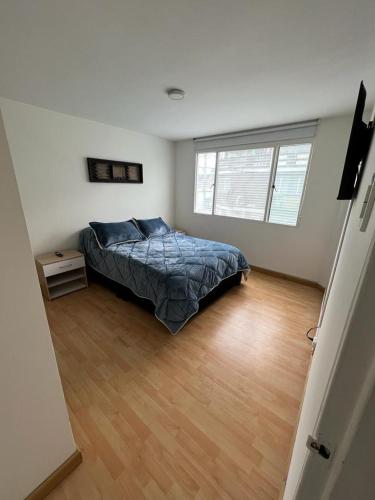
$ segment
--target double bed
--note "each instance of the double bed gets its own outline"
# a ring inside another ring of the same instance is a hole
[[[104,277],[107,282],[116,283],[129,290],[136,296],[151,301],[156,318],[164,324],[173,335],[177,334],[191,317],[198,312],[200,305],[218,291],[240,282],[242,275],[246,275],[250,269],[245,257],[238,248],[227,244],[196,238],[172,231],[160,236],[154,236],[140,241],[115,244],[104,248],[100,244],[93,229],[89,227],[80,232],[80,246],[86,258],[86,263],[89,269]]]

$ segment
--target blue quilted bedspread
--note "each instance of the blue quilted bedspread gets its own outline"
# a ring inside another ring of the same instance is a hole
[[[155,306],[155,316],[175,335],[199,309],[199,300],[204,297],[223,280],[241,271],[248,273],[249,266],[244,256],[237,247],[226,244],[187,236],[174,232],[161,237],[156,237],[140,242],[115,245],[105,249],[100,248],[91,228],[85,228],[80,235],[80,246],[86,257],[86,264],[111,279],[131,289],[136,295],[151,300]]]

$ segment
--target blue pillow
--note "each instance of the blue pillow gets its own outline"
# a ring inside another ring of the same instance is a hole
[[[146,219],[142,220],[134,219],[138,228],[139,228],[143,235],[147,238],[153,237],[162,236],[171,232],[171,227],[166,223],[165,223],[161,217],[151,219]]]
[[[132,242],[137,242],[145,239],[143,235],[132,221],[127,221],[125,222],[106,223],[96,222],[90,222],[89,225],[93,230],[99,245],[103,248],[106,248],[112,245],[116,244]]]

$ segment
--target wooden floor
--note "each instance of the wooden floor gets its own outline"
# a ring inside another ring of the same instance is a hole
[[[55,349],[76,442],[83,454],[83,464],[49,495],[48,500],[145,499],[277,499],[287,471],[289,453],[311,351],[305,332],[317,322],[322,294],[319,290],[253,271],[246,283],[232,289],[197,316],[175,338],[147,311],[134,304],[120,300],[110,291],[97,285],[46,304]]]

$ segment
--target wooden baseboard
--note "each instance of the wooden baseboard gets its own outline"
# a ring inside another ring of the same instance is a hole
[[[25,500],[42,500],[61,482],[76,468],[81,464],[82,460],[81,451],[77,450],[62,464],[44,481],[32,492],[27,496]]]
[[[324,292],[325,288],[321,285],[319,283],[302,278],[296,276],[283,273],[256,266],[250,265],[251,269],[266,274],[276,277],[299,283],[308,286],[316,288]]]

